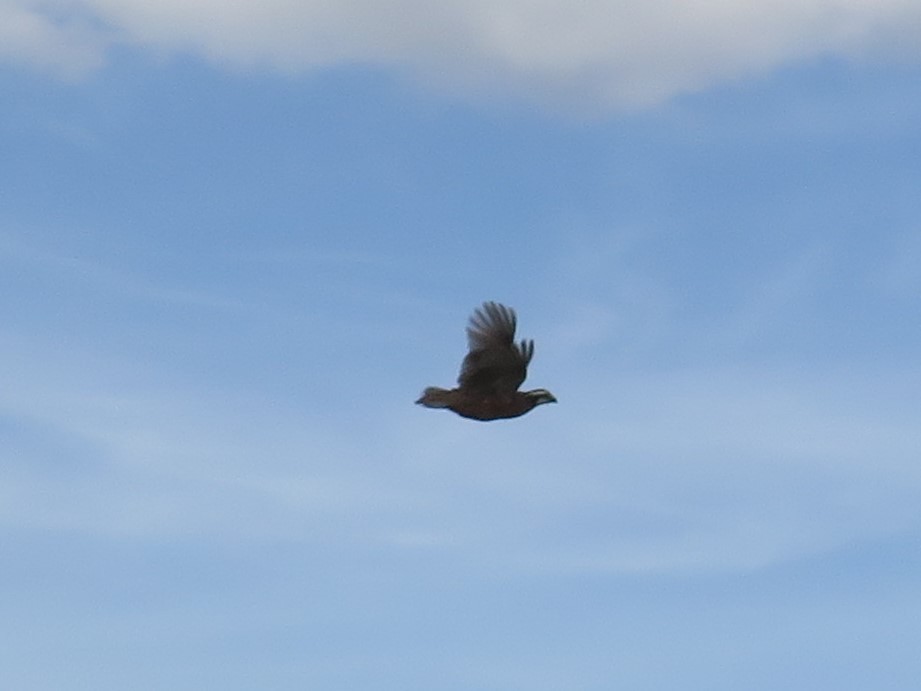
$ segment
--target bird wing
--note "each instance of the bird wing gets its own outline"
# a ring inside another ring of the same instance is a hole
[[[514,310],[494,302],[487,302],[471,316],[467,332],[469,352],[463,361],[458,381],[461,388],[485,394],[510,394],[516,391],[525,380],[527,366],[533,356],[534,342],[524,340],[519,344],[514,343],[516,316]]]

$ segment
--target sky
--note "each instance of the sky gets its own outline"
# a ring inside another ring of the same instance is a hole
[[[525,0],[363,1],[0,0],[0,679],[4,688],[42,691],[316,689],[330,690],[916,689],[921,669],[921,15],[912,0],[705,1]],[[452,386],[464,355],[466,319],[487,299],[517,309],[520,336],[537,342],[525,387],[550,389],[559,400],[518,419],[483,423],[412,405],[424,386]]]

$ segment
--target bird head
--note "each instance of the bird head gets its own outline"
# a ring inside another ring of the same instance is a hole
[[[545,389],[536,389],[534,390],[523,392],[527,397],[533,401],[535,407],[538,405],[546,403],[556,403],[557,401],[554,395]]]

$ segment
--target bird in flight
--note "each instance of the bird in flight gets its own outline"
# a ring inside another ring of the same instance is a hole
[[[416,403],[429,408],[446,408],[463,417],[482,421],[519,417],[543,403],[554,403],[558,400],[546,389],[518,391],[526,377],[527,366],[533,357],[534,349],[533,340],[514,341],[517,320],[515,310],[495,302],[485,302],[482,307],[475,310],[466,329],[469,351],[463,360],[458,381],[459,387],[450,390],[437,387],[427,387]]]

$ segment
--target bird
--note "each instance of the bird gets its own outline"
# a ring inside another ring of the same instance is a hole
[[[429,408],[450,410],[463,417],[475,420],[486,421],[519,417],[542,404],[558,402],[552,393],[542,388],[526,391],[518,391],[526,377],[527,367],[534,355],[534,341],[525,339],[515,343],[517,319],[514,309],[490,300],[474,310],[466,330],[469,351],[462,362],[457,388],[449,389],[428,386],[415,403]]]

